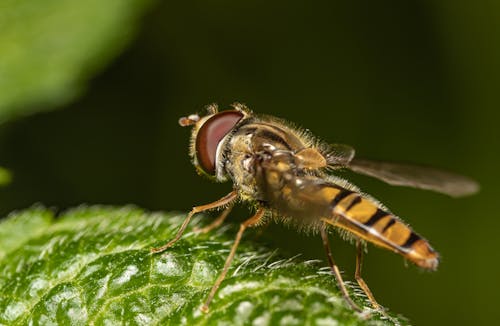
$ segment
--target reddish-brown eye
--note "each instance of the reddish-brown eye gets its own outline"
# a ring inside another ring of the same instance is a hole
[[[232,110],[230,111],[224,111],[216,114],[203,123],[197,134],[195,147],[196,151],[197,160],[200,167],[204,172],[210,175],[215,175],[216,155],[218,144],[231,130],[243,116],[243,112]]]

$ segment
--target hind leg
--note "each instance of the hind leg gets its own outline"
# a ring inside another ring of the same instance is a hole
[[[332,272],[337,282],[337,284],[346,302],[350,305],[352,309],[361,313],[362,309],[358,305],[354,303],[349,294],[343,280],[339,269],[335,262],[331,251],[327,232],[323,226],[320,231],[324,247],[327,254],[328,261]]]
[[[356,265],[355,278],[358,284],[367,296],[371,303],[374,309],[378,310],[382,310],[380,306],[375,299],[371,291],[366,283],[361,276],[361,272],[363,256],[363,248],[360,240],[358,239],[356,244],[357,248]]]

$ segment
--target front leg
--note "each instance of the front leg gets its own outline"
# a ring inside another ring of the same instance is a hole
[[[202,228],[198,228],[198,227],[195,228],[195,232],[204,234],[209,232],[218,227],[223,223],[231,211],[234,206],[234,202],[231,202],[218,217],[208,225]]]
[[[179,230],[174,238],[166,244],[160,247],[155,248],[151,248],[151,253],[156,253],[163,252],[177,242],[181,237],[188,225],[193,215],[197,213],[202,212],[223,206],[230,204],[237,199],[238,195],[237,191],[233,190],[232,192],[220,199],[214,202],[205,205],[197,206],[193,207],[182,224]]]

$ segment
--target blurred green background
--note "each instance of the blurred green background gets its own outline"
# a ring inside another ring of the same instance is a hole
[[[182,210],[217,199],[230,190],[230,184],[213,184],[197,176],[187,157],[189,130],[178,127],[177,118],[200,110],[205,105],[216,101],[223,108],[236,100],[245,103],[254,111],[279,116],[298,123],[331,142],[352,144],[362,157],[430,164],[471,176],[481,182],[481,193],[470,198],[453,199],[438,194],[389,186],[369,178],[344,174],[361,188],[383,202],[429,240],[443,257],[437,273],[423,272],[412,266],[407,268],[399,256],[371,247],[365,261],[364,276],[380,303],[409,318],[416,325],[470,324],[483,325],[496,323],[495,311],[499,290],[498,234],[500,215],[494,202],[499,182],[500,96],[500,2],[412,1],[253,1],[249,2],[213,1],[158,2],[133,0],[88,1],[50,0],[39,6],[36,1],[1,1],[0,23],[0,165],[12,172],[12,183],[0,189],[0,214],[39,203],[62,210],[83,203],[124,204],[133,203],[151,210]],[[300,254],[306,259],[325,259],[319,237],[301,234],[280,225],[272,225],[261,238],[249,235],[247,239],[283,249],[289,256]],[[353,279],[355,248],[337,238],[333,240],[334,252],[348,279]],[[247,209],[239,209],[233,216],[233,222],[247,217]]]

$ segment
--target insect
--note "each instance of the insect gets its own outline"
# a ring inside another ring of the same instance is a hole
[[[198,172],[218,182],[231,181],[234,189],[222,198],[209,204],[193,207],[182,224],[175,237],[162,247],[151,249],[155,253],[164,251],[179,240],[194,214],[214,209],[225,208],[220,216],[200,232],[207,232],[222,224],[237,201],[246,202],[256,207],[256,213],[241,224],[224,266],[201,309],[206,312],[216,292],[228,271],[243,234],[247,228],[256,226],[270,219],[291,223],[301,229],[310,229],[320,234],[332,273],[345,300],[355,311],[362,311],[350,297],[330,248],[327,230],[332,227],[341,229],[355,240],[357,249],[355,279],[375,309],[381,309],[361,275],[364,242],[369,242],[398,254],[420,267],[433,271],[438,267],[439,256],[429,243],[380,203],[347,181],[331,174],[336,170],[345,169],[380,179],[390,184],[431,190],[457,197],[472,194],[478,190],[478,184],[468,178],[433,168],[360,159],[355,157],[355,150],[349,146],[322,142],[308,132],[275,117],[254,114],[242,104],[235,103],[231,109],[219,112],[216,105],[208,106],[206,116],[192,114],[179,120],[180,126],[192,126],[190,156]]]

